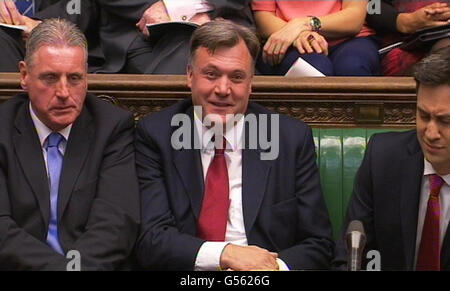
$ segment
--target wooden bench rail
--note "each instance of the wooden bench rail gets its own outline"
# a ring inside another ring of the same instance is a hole
[[[358,127],[362,126],[383,127],[413,127],[415,123],[415,83],[412,78],[402,77],[333,77],[311,78],[290,78],[270,76],[254,76],[251,99],[273,110],[303,120],[311,125],[319,127]],[[88,75],[89,90],[92,94],[109,96],[118,100],[121,106],[133,112],[137,119],[145,115],[159,110],[174,103],[179,100],[190,97],[190,92],[186,84],[186,77],[182,75],[124,75],[118,74],[108,75]],[[0,73],[0,103],[21,91],[20,86],[20,76],[16,73]]]

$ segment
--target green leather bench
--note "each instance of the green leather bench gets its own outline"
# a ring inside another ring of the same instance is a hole
[[[356,128],[347,129],[337,128],[330,129],[318,128],[313,128],[313,136],[315,142],[322,187],[333,228],[334,236],[336,239],[340,232],[345,217],[347,205],[353,190],[353,183],[355,175],[362,161],[367,143],[371,135],[378,132],[399,131],[399,129],[378,129]]]

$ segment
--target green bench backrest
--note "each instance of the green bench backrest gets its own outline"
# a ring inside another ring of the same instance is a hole
[[[353,190],[353,181],[356,173],[362,161],[368,140],[372,134],[380,132],[395,131],[395,129],[367,129],[363,128],[341,129],[333,129],[313,128],[313,133],[321,179],[322,187],[329,213],[333,228],[334,236],[336,239],[341,230],[345,215],[348,202]]]

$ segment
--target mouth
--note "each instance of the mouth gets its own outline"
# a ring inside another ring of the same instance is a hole
[[[232,105],[229,103],[223,102],[209,101],[210,104],[216,107],[223,108],[231,107]]]
[[[53,106],[52,111],[59,113],[64,113],[68,112],[73,111],[75,107],[73,106],[61,106],[57,107],[54,107]]]
[[[424,146],[426,151],[432,153],[438,152],[442,150],[444,147],[441,146],[431,145],[428,143],[424,141]]]

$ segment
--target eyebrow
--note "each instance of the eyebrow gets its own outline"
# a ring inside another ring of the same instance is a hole
[[[208,64],[208,65],[202,68],[201,71],[203,72],[208,69],[213,69],[219,71],[223,72],[222,71],[222,70],[216,66],[212,64]],[[238,69],[231,71],[231,74],[240,73],[247,75],[247,74],[244,70]]]
[[[437,117],[435,118],[442,119],[450,119],[450,113],[448,114],[434,115]],[[417,105],[417,111],[419,111],[419,113],[427,115],[431,115],[431,114],[422,108]]]

